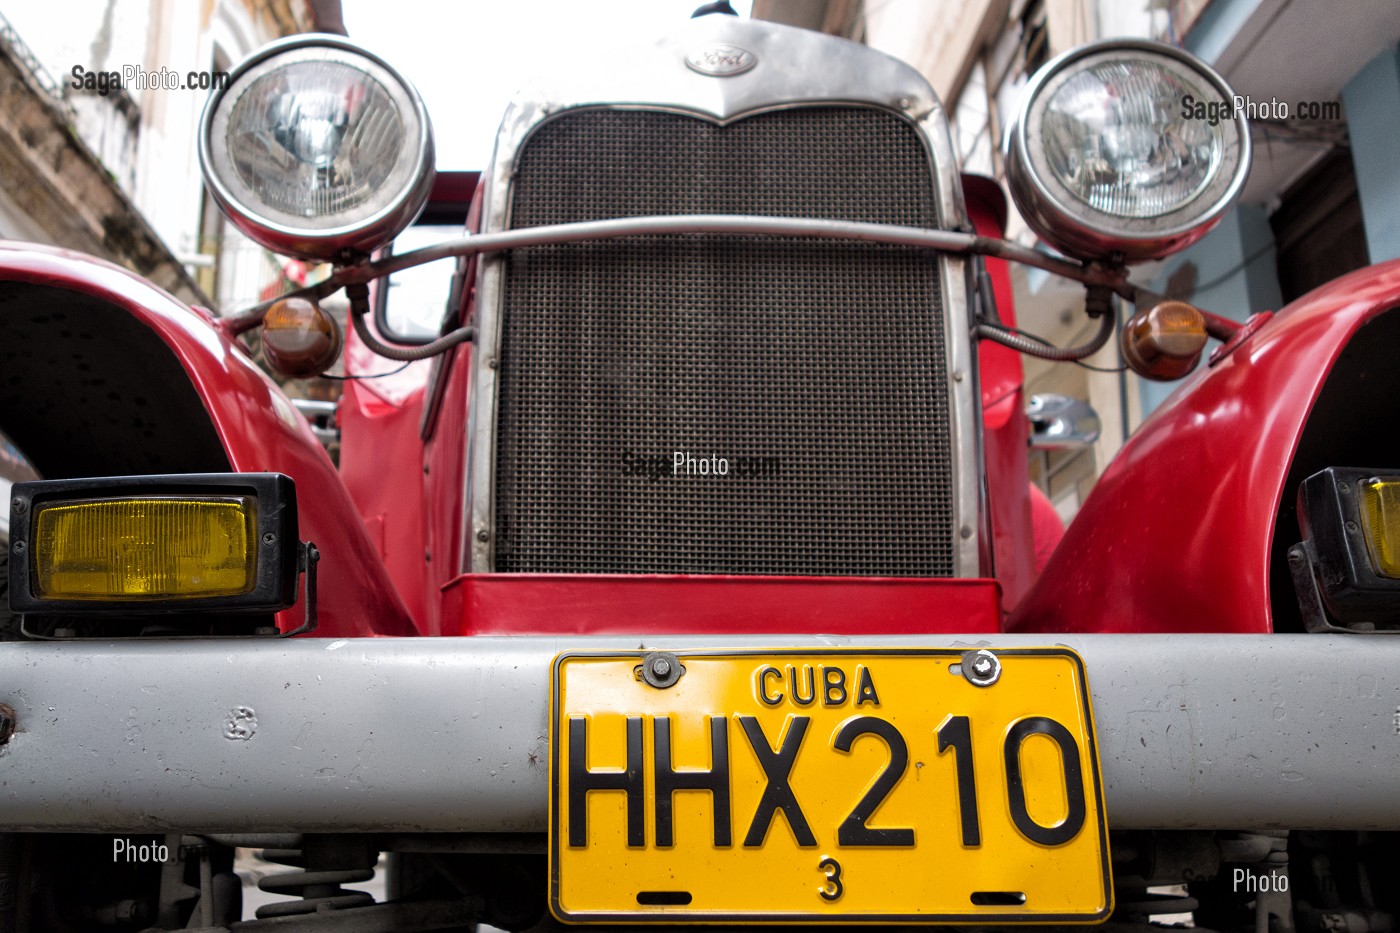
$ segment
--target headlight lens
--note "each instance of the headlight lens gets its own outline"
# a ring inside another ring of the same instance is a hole
[[[1249,168],[1249,137],[1243,117],[1232,113],[1233,93],[1213,71],[1178,50],[1148,42],[1116,41],[1080,48],[1050,63],[1033,79],[1009,138],[1008,165],[1012,193],[1028,223],[1046,240],[1067,253],[1091,260],[1121,253],[1128,260],[1156,258],[1185,247],[1210,230],[1240,192]]]
[[[384,185],[403,148],[405,121],[384,89],[365,73],[341,64],[305,62],[293,65],[259,78],[232,108],[225,140],[236,175],[264,206],[279,213],[304,217],[309,227],[334,226],[372,201],[374,193]]]
[[[1044,128],[1047,166],[1061,184],[1082,203],[1101,211],[1126,217],[1155,217],[1177,209],[1195,196],[1220,168],[1225,132],[1204,122],[1182,120],[1180,102],[1186,95],[1200,100],[1205,92],[1154,62],[1140,60],[1104,63],[1077,74],[1058,89],[1046,105]]]
[[[431,130],[421,100],[406,81],[382,62],[336,36],[295,37],[264,49],[234,70],[228,87],[209,101],[201,134],[201,161],[212,192],[232,221],[253,239],[276,252],[311,259],[332,259],[350,252],[367,253],[385,244],[413,220],[427,199],[433,176]]]

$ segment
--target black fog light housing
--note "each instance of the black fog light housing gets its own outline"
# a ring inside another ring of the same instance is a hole
[[[1303,540],[1288,551],[1290,569],[1299,598],[1304,624],[1308,631],[1400,632],[1400,471],[1331,467],[1307,478],[1300,486],[1298,508]]]
[[[187,474],[37,481],[14,484],[11,494],[9,589],[12,611],[23,614],[76,613],[267,612],[288,608],[296,602],[298,570],[305,550],[299,541],[294,484],[285,474]]]

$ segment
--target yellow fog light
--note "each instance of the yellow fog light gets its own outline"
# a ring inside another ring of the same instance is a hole
[[[285,609],[297,603],[299,573],[307,569],[307,625],[314,627],[313,564],[320,554],[312,544],[299,541],[295,487],[289,476],[273,473],[198,473],[43,480],[15,483],[10,492],[9,604],[13,614],[74,616],[91,613],[148,622],[152,614],[169,614],[161,624],[178,625],[206,612],[226,623],[236,614],[267,613]],[[253,617],[240,614],[241,625]]]
[[[1373,468],[1329,467],[1303,480],[1298,493],[1298,514],[1302,540],[1288,549],[1288,566],[1298,598],[1303,627],[1309,632],[1400,632],[1400,474]]]
[[[77,502],[52,502],[36,510],[33,549],[36,596],[48,599],[137,601],[238,595],[250,592],[256,583],[256,551],[252,538],[256,515],[255,500],[250,497],[191,498],[154,496]]]
[[[1375,479],[1361,484],[1361,509],[1362,523],[1369,552],[1376,571],[1386,577],[1400,578],[1400,481]]]

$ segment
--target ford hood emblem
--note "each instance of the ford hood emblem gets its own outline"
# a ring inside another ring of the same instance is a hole
[[[718,77],[729,77],[749,71],[757,64],[757,57],[750,51],[734,46],[717,44],[705,46],[688,52],[685,58],[686,63],[692,70],[707,75]]]

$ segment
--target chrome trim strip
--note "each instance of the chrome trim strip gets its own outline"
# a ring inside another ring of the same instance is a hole
[[[0,701],[14,707],[17,730],[0,748],[0,827],[9,830],[275,832],[299,831],[542,832],[547,818],[549,669],[558,651],[610,650],[821,647],[970,647],[983,636],[632,636],[514,637],[159,641],[7,644],[0,654]],[[1303,829],[1400,829],[1400,795],[1394,794],[1395,710],[1400,707],[1400,640],[1359,635],[1002,635],[988,639],[994,647],[1064,645],[1081,653],[1088,670],[1109,819],[1112,828]]]
[[[944,293],[946,372],[952,429],[953,458],[956,464],[955,512],[953,526],[956,574],[961,577],[991,576],[994,568],[983,566],[982,551],[990,552],[990,540],[984,541],[990,528],[980,489],[985,475],[981,401],[973,329],[972,299],[974,284],[971,262],[965,258],[945,257],[941,278]],[[972,230],[965,209],[961,179],[953,149],[948,119],[938,102],[919,122],[919,128],[930,147],[942,225],[947,229]]]
[[[525,92],[507,111],[498,135],[492,165],[484,177],[483,233],[509,230],[510,188],[517,156],[529,135],[544,121],[562,112],[598,106],[678,112],[723,123],[779,108],[832,105],[864,106],[887,110],[913,122],[925,142],[930,157],[939,223],[945,231],[967,229],[961,186],[944,110],[924,78],[904,63],[859,45],[805,30],[724,16],[692,20],[687,30],[625,57],[628,67],[604,73],[598,68],[564,71],[566,86]],[[494,569],[496,393],[496,370],[489,368],[500,347],[504,265],[499,257],[482,257],[477,278],[477,338],[473,363],[479,363],[471,400],[475,425],[468,438],[466,490],[469,520],[463,523],[463,572],[488,572]],[[963,261],[947,260],[942,275],[952,440],[957,464],[953,542],[956,572],[962,576],[980,576],[980,535],[977,486],[981,477],[980,400],[973,396],[970,301]],[[754,53],[758,64],[744,73],[717,78],[688,69],[684,59],[691,49],[718,43]],[[792,62],[820,62],[820,68],[802,69],[789,67]],[[653,100],[639,103],[634,95],[643,87]]]

